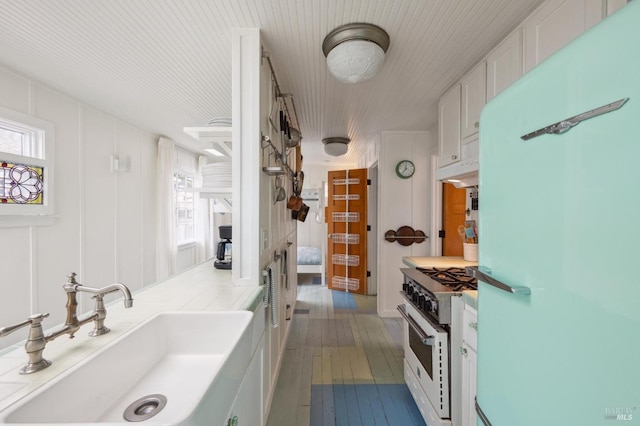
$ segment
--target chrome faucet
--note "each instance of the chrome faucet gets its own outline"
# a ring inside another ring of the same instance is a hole
[[[29,358],[28,363],[20,370],[20,374],[30,374],[47,368],[52,363],[42,357],[43,352],[47,343],[67,333],[72,339],[81,326],[91,321],[94,321],[94,328],[88,335],[94,337],[108,333],[110,329],[105,326],[106,311],[103,300],[104,295],[116,291],[121,291],[124,295],[124,308],[132,308],[133,302],[130,291],[124,284],[115,283],[99,289],[81,285],[75,280],[76,274],[71,272],[68,276],[68,281],[62,286],[67,294],[67,314],[65,323],[62,328],[45,336],[43,332],[42,320],[49,316],[49,313],[31,315],[28,320],[8,327],[0,328],[0,337],[5,336],[27,325],[31,325],[28,338],[25,344],[25,349]],[[92,293],[96,303],[94,310],[91,314],[82,319],[78,319],[76,312],[77,308],[77,299],[75,294],[79,291]]]
[[[64,327],[51,335],[53,339],[63,334],[69,334],[71,339],[80,327],[90,321],[94,321],[94,329],[88,334],[93,337],[108,333],[110,329],[103,325],[106,317],[106,311],[103,300],[104,295],[120,290],[124,296],[124,304],[125,308],[131,308],[133,304],[133,300],[130,291],[124,284],[116,283],[109,285],[99,289],[82,285],[75,280],[76,274],[72,272],[68,276],[68,281],[62,286],[67,295],[67,315]],[[96,300],[95,308],[91,315],[81,320],[77,319],[77,300],[76,296],[77,292],[85,292],[94,294],[93,298]]]

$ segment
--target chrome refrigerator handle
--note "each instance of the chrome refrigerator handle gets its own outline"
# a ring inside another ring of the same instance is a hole
[[[492,426],[491,422],[489,420],[485,414],[482,410],[477,401],[477,397],[474,398],[475,405],[475,409],[479,419],[482,421],[485,426]]]
[[[522,136],[521,137],[522,140],[527,140],[545,134],[560,134],[564,133],[583,121],[621,108],[628,100],[630,98],[624,98],[617,101],[602,106],[578,115],[571,117]]]
[[[490,275],[491,271],[485,268],[484,272],[477,267],[466,267],[465,272],[467,276],[471,276],[501,290],[514,294],[531,295],[531,290],[529,287],[521,286],[511,286],[500,281],[494,278]]]

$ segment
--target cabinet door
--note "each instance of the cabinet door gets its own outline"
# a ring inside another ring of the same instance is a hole
[[[453,87],[440,99],[439,106],[439,168],[460,160],[460,106],[461,86],[458,84]]]
[[[462,361],[462,419],[461,426],[476,426],[477,422],[477,417],[475,409],[477,353],[467,345],[463,343],[462,354],[463,352]]]
[[[463,351],[462,334],[464,303],[461,297],[451,297],[451,311],[452,315],[451,320],[450,334],[451,342],[451,367],[450,371],[451,379],[450,383],[451,401],[450,406],[451,424],[458,426],[461,424],[462,406],[462,383]]]
[[[532,13],[524,23],[524,68],[525,74],[548,57],[597,23],[602,19],[603,9],[603,0],[548,0]]]
[[[462,97],[461,122],[461,136],[463,143],[470,141],[478,132],[479,126],[480,114],[486,102],[486,63],[483,61],[477,65],[473,70],[462,79],[461,84]]]
[[[519,28],[506,38],[493,51],[488,54],[486,59],[487,65],[487,102],[494,98],[498,94],[509,86],[523,75],[522,30],[523,29]]]
[[[606,6],[607,4],[606,12],[607,16],[609,16],[627,4],[629,0],[606,0]]]
[[[477,351],[477,327],[478,329],[477,311],[468,305],[466,305],[463,314],[463,321],[462,325],[463,331],[463,341],[473,349]]]
[[[261,342],[258,347],[248,368],[240,388],[225,422],[223,426],[254,426],[263,424],[263,418],[262,369],[264,350],[264,342]]]

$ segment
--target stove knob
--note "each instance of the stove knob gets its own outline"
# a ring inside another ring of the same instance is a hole
[[[425,304],[427,301],[427,300],[425,296],[426,295],[420,294],[417,299],[418,299],[417,302],[418,307],[423,310],[425,309]]]
[[[424,303],[423,310],[425,312],[430,312],[431,310],[431,302],[429,298],[427,298]]]
[[[414,293],[414,294],[412,299],[415,306],[419,308],[420,298],[420,293]]]

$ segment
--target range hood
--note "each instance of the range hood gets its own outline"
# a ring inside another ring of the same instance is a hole
[[[478,168],[479,160],[477,155],[446,166],[438,169],[435,174],[436,180],[453,183],[456,188],[462,188],[478,186]]]

